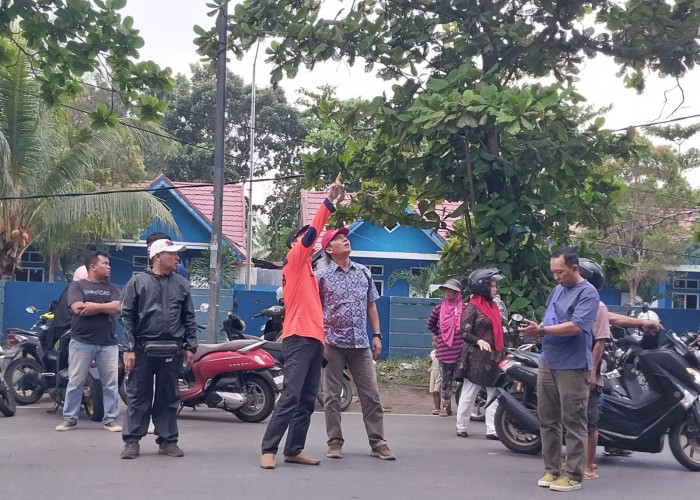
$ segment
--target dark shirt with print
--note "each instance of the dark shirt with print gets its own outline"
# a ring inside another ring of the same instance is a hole
[[[117,345],[114,316],[103,313],[85,316],[73,315],[71,323],[71,338],[86,343],[98,345]],[[120,299],[120,291],[113,283],[106,281],[96,283],[88,280],[80,280],[70,284],[68,291],[68,305],[78,302],[108,303]]]

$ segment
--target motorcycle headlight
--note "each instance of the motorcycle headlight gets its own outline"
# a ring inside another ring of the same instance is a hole
[[[700,391],[700,372],[699,372],[693,368],[689,367],[686,367],[686,370],[690,376],[695,386],[696,390]]]

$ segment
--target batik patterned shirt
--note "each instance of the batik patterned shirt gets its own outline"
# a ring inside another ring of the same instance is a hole
[[[342,348],[369,348],[370,344],[367,329],[367,303],[376,301],[379,295],[373,282],[370,271],[363,265],[352,262],[348,269],[344,270],[332,260],[329,265],[315,273],[318,282],[320,299],[322,304],[326,344]]]

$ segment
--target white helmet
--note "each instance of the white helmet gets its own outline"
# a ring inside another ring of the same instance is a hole
[[[279,302],[283,297],[283,289],[281,286],[276,289],[276,300]]]

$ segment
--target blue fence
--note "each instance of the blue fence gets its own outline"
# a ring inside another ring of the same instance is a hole
[[[381,358],[427,357],[432,347],[432,334],[427,330],[426,323],[432,309],[440,300],[436,299],[397,297],[380,297],[377,302],[381,331],[383,335]],[[67,285],[63,283],[39,283],[0,281],[0,331],[4,332],[7,327],[30,328],[36,321],[40,313],[28,314],[24,309],[33,304],[41,311],[45,310],[53,299],[57,299]],[[232,310],[241,316],[246,323],[246,332],[257,336],[266,318],[252,318],[257,312],[276,303],[274,287],[261,290],[247,290],[237,287],[232,290],[221,290],[219,316],[219,340],[225,339],[220,327],[228,311]],[[655,309],[666,329],[680,333],[700,328],[700,310]],[[201,304],[208,301],[208,289],[192,289],[197,324],[206,325],[207,314],[198,311]],[[626,314],[631,308],[627,306],[608,306],[611,311]],[[206,331],[199,331],[198,336],[203,341],[206,337]],[[121,339],[121,328],[117,321],[117,336]],[[641,308],[633,308],[637,314]]]

